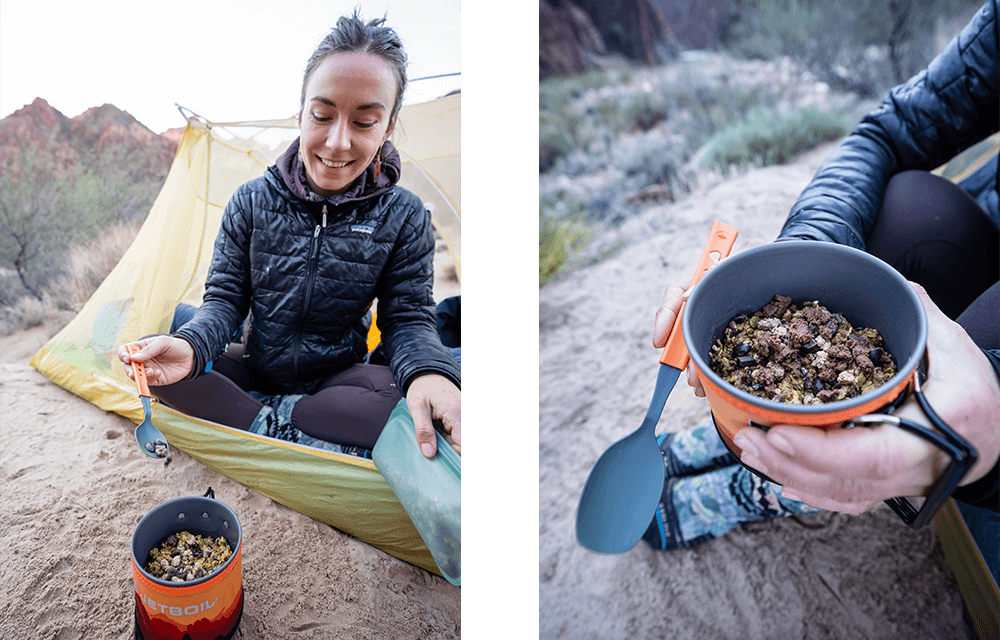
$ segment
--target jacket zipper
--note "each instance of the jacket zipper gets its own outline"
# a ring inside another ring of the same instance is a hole
[[[296,329],[296,335],[293,344],[293,372],[297,386],[299,375],[298,363],[303,329],[308,312],[318,269],[320,242],[320,238],[327,225],[327,205],[324,203],[322,211],[322,223],[315,226],[307,267],[307,278],[303,301]]]

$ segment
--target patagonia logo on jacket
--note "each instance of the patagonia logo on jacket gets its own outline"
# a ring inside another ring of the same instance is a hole
[[[350,231],[358,233],[371,234],[374,232],[375,228],[374,226],[365,224],[354,224],[350,226]]]

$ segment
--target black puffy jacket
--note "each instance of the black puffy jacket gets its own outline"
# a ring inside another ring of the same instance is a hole
[[[438,372],[460,385],[460,371],[454,357],[441,344],[436,327],[432,289],[434,240],[430,217],[421,200],[404,188],[384,184],[355,199],[303,199],[288,188],[277,165],[237,189],[224,211],[201,308],[176,334],[191,343],[196,353],[195,376],[223,352],[250,311],[253,323],[245,349],[245,363],[269,382],[268,393],[313,393],[322,379],[348,365],[362,361],[367,352],[366,341],[371,322],[370,306],[377,297],[378,326],[396,384],[404,394],[415,375]]]
[[[1000,128],[1000,117],[997,20],[998,0],[990,0],[927,67],[907,82],[891,90],[880,107],[866,115],[854,130],[827,159],[793,206],[779,237],[829,241],[864,249],[865,239],[873,228],[890,178],[895,174],[910,169],[932,170]],[[993,162],[990,188],[976,198],[999,228],[997,165]]]
[[[931,170],[1000,129],[1000,66],[998,62],[998,6],[1000,0],[989,0],[963,29],[925,69],[905,83],[891,90],[879,108],[869,113],[827,159],[792,208],[778,239],[802,239],[828,241],[864,249],[866,236],[872,231],[890,178],[897,173],[910,169]],[[1000,476],[997,465],[987,476],[954,492],[955,498],[997,511]],[[1000,229],[1000,175],[996,161],[983,170],[992,172],[973,195]],[[1000,377],[1000,349],[983,350]]]

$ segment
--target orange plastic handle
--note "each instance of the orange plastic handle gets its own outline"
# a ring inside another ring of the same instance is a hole
[[[138,363],[132,360],[131,365],[136,385],[138,395],[149,397],[150,393],[148,387],[144,363]],[[133,343],[127,346],[128,354],[133,355],[142,349]]]
[[[735,228],[720,221],[715,221],[712,226],[710,232],[689,287],[693,287],[708,270],[712,266],[722,259],[728,256],[735,242],[738,232]],[[689,354],[683,339],[682,323],[683,313],[686,303],[686,297],[682,303],[664,349],[658,362],[684,370],[689,360]]]

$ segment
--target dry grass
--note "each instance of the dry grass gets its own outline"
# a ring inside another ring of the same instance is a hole
[[[57,330],[74,317],[119,261],[124,253],[132,243],[141,226],[142,222],[132,221],[112,226],[90,243],[72,247],[68,252],[66,266],[62,274],[49,283],[40,300],[31,296],[22,297],[13,304],[0,309],[0,335],[5,335],[51,322]]]

